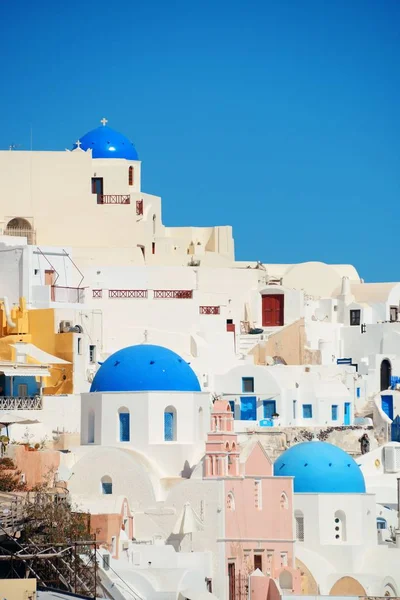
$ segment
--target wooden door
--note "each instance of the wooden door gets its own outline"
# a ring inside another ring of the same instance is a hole
[[[278,326],[282,326],[284,323],[284,294],[272,294],[262,296],[262,326],[269,327]]]
[[[236,593],[235,592],[235,586],[236,582],[235,573],[235,563],[228,563],[228,567],[229,589],[229,600],[235,600]]]

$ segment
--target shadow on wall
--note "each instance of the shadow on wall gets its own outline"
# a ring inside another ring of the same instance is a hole
[[[194,468],[194,465],[192,468],[189,464],[187,460],[186,460],[184,464],[184,466],[180,474],[182,478],[187,478],[188,480],[191,476],[193,472]]]

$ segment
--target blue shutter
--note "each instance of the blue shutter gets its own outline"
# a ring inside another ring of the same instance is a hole
[[[174,441],[174,413],[170,412],[165,412],[164,415],[164,440],[167,441]]]
[[[303,418],[312,418],[312,405],[310,404],[306,404],[308,405],[303,405]]]
[[[338,418],[338,405],[332,405],[332,420],[337,420]]]
[[[107,494],[112,494],[112,483],[107,483],[103,482],[102,485],[102,490],[103,494],[109,495]]]
[[[232,413],[234,418],[235,418],[235,401],[231,400],[230,399],[229,403],[231,410]]]
[[[123,442],[129,442],[130,440],[130,414],[128,413],[120,413],[119,415],[120,427],[120,441]]]
[[[275,400],[264,400],[263,403],[263,413],[264,419],[271,418],[272,418],[273,414],[276,413],[276,404]]]
[[[256,397],[240,397],[241,405],[241,409],[240,420],[257,420]]]

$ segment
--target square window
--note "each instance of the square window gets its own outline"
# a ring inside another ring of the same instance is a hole
[[[338,405],[332,405],[331,410],[332,408],[332,420],[338,420]]]
[[[350,310],[350,325],[353,326],[359,326],[361,321],[361,310],[359,309],[355,309],[357,310]]]
[[[303,405],[303,418],[306,419],[311,419],[312,417],[312,405],[310,404],[307,404]]]
[[[252,377],[243,377],[242,380],[242,392],[245,393],[254,393],[254,378]]]

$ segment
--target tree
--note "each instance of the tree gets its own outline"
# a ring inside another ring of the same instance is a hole
[[[26,485],[21,479],[21,471],[17,470],[17,469],[12,459],[6,457],[4,458],[0,458],[0,492],[5,492],[26,491]]]

